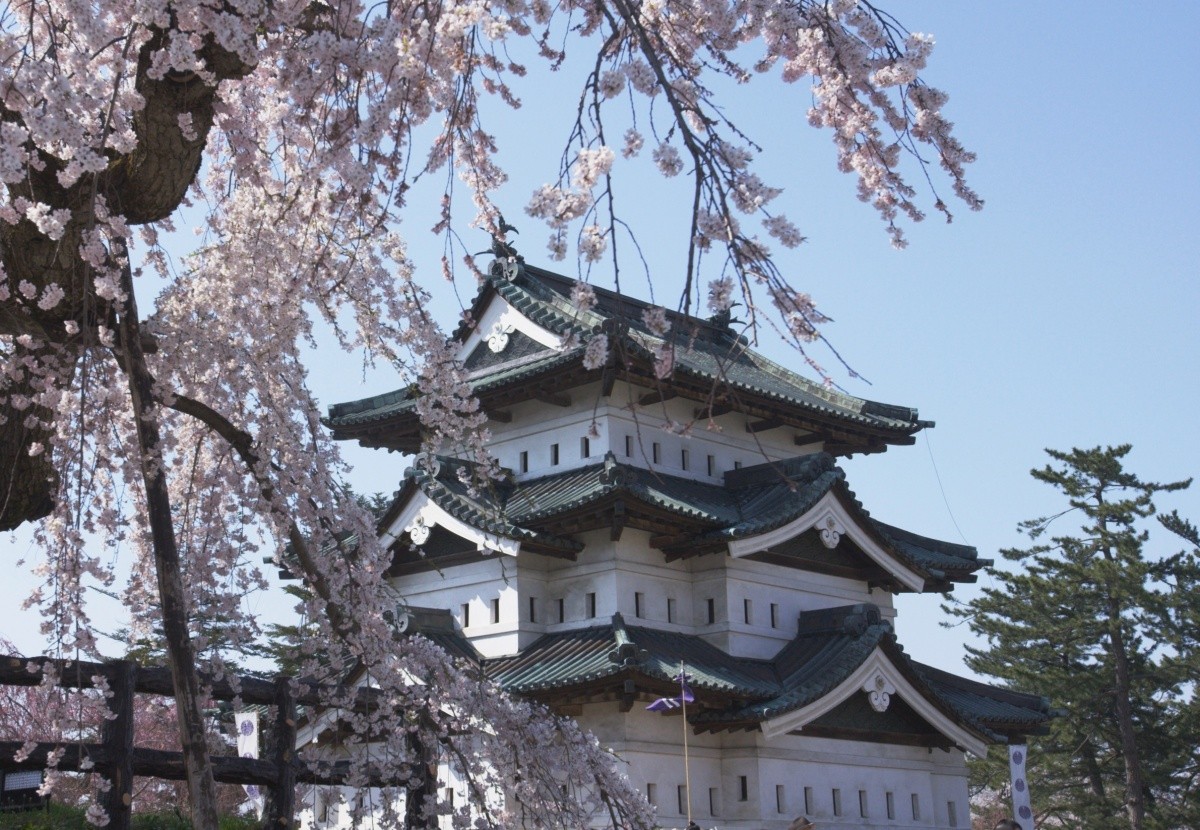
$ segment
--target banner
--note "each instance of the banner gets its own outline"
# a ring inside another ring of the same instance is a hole
[[[235,713],[235,718],[238,756],[244,758],[259,758],[259,720],[257,711],[244,711]],[[264,805],[264,797],[258,785],[244,785],[249,801],[249,805],[257,816],[261,816]]]
[[[1033,826],[1032,820],[1033,816],[1026,774],[1027,748],[1026,744],[1015,744],[1009,746],[1010,770],[1013,814],[1024,830],[1032,830]]]

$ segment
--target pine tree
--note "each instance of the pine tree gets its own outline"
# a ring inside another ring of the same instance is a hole
[[[1155,496],[1189,487],[1190,479],[1166,484],[1144,482],[1122,467],[1130,445],[1068,452],[1046,450],[1055,463],[1032,471],[1034,478],[1058,488],[1069,504],[1060,512],[1020,524],[1035,545],[1001,552],[1007,561],[1021,565],[1017,571],[991,570],[994,585],[966,606],[952,610],[988,643],[986,648],[969,648],[968,666],[978,672],[1005,680],[1014,688],[1045,695],[1063,713],[1030,751],[1035,813],[1070,826],[1113,827],[1124,818],[1131,830],[1153,830],[1200,826],[1193,782],[1197,768],[1196,643],[1192,602],[1198,574],[1196,549],[1163,557],[1147,553],[1148,519],[1156,514]],[[1157,524],[1196,544],[1195,528],[1172,513]],[[979,768],[985,784],[1002,788],[1007,771],[986,761]],[[1082,525],[1071,535],[1050,536],[1051,528],[1077,515]]]

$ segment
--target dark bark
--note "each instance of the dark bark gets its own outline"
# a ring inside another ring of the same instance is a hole
[[[112,830],[129,830],[132,811],[134,724],[134,702],[137,666],[129,661],[120,661],[112,665],[109,675],[109,683],[112,694],[109,704],[115,716],[104,723],[102,730],[102,744],[112,760],[98,765],[99,771],[107,777],[110,783],[110,789],[103,794],[102,801],[109,819],[108,827]]]
[[[415,786],[410,782],[406,795],[405,808],[405,827],[409,830],[435,830],[439,825],[436,811],[438,776],[438,767],[436,755],[418,733],[414,732],[408,739],[414,758],[414,763],[418,765]]]
[[[266,830],[278,830],[291,827],[295,810],[296,766],[293,762],[296,742],[296,714],[295,703],[289,682],[286,678],[279,678],[276,682],[277,689],[275,722],[266,734],[266,755],[276,763],[279,773],[265,800],[262,827]]]
[[[1145,823],[1145,801],[1142,768],[1138,752],[1138,739],[1134,722],[1131,701],[1132,684],[1129,660],[1121,630],[1120,606],[1110,597],[1108,611],[1109,636],[1112,652],[1115,687],[1114,706],[1121,742],[1121,749],[1126,775],[1126,793],[1125,806],[1130,822],[1130,830],[1143,830]]]
[[[127,261],[123,268],[122,289],[128,296],[119,323],[122,362],[127,378],[135,419],[148,522],[150,526],[166,651],[171,672],[183,754],[192,808],[192,823],[199,830],[217,830],[219,820],[215,784],[206,743],[206,732],[200,704],[201,695],[194,651],[188,626],[189,616],[186,588],[173,525],[173,515],[167,480],[161,459],[158,407],[153,397],[153,379],[147,367],[141,344],[140,327],[130,268]]]
[[[95,295],[92,273],[78,255],[82,235],[95,224],[94,201],[97,195],[105,197],[110,209],[122,213],[130,225],[159,221],[173,214],[197,174],[213,121],[217,90],[194,74],[171,74],[159,80],[148,77],[153,54],[167,43],[168,34],[160,32],[143,46],[138,57],[136,85],[147,105],[133,120],[139,144],[126,155],[111,154],[108,168],[64,188],[56,178],[64,163],[40,150],[44,170],[32,170],[22,183],[9,185],[10,198],[26,197],[72,213],[62,238],[52,240],[25,219],[14,225],[0,222],[0,258],[13,288],[24,280],[40,291],[55,282],[66,294],[57,307],[45,310],[10,299],[0,303],[0,335],[31,334],[37,342],[64,348],[66,378],[87,343],[93,343],[97,324],[111,322],[112,310]],[[30,410],[18,410],[8,399],[12,393],[27,395],[37,390],[27,385],[0,390],[0,532],[46,516],[53,507],[58,489],[56,461],[49,449],[50,428],[27,426]],[[220,81],[244,77],[252,68],[211,41],[202,51],[208,68]],[[178,124],[181,114],[191,114],[194,137],[186,137]],[[28,448],[35,441],[48,447],[45,453],[30,459]],[[69,337],[65,325],[69,320],[78,324],[81,336]],[[19,115],[0,107],[0,118],[19,122]],[[49,422],[50,412],[35,410]]]

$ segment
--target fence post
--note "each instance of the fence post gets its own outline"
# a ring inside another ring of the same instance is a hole
[[[275,703],[277,710],[274,726],[266,734],[266,752],[278,766],[279,776],[275,784],[267,788],[263,824],[264,830],[290,830],[294,821],[296,777],[295,754],[296,732],[296,717],[295,704],[289,678],[281,676],[275,680]]]
[[[102,805],[108,814],[110,830],[129,830],[131,818],[134,734],[134,698],[137,668],[134,662],[121,660],[108,664],[105,673],[112,696],[107,703],[116,716],[103,722],[101,738],[105,761],[96,767],[111,783],[110,789],[103,795]]]

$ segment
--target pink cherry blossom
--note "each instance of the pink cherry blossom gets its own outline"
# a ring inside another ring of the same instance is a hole
[[[344,495],[347,468],[324,428],[306,373],[305,351],[318,341],[399,370],[426,427],[426,450],[476,461],[478,489],[503,473],[488,456],[486,423],[452,343],[427,312],[436,279],[417,272],[400,232],[413,180],[447,177],[437,232],[446,241],[445,276],[453,280],[463,209],[478,228],[499,231],[497,192],[508,180],[490,126],[538,91],[537,77],[575,59],[583,69],[574,122],[553,147],[531,131],[531,152],[554,160],[525,208],[543,226],[552,258],[619,265],[627,229],[614,209],[623,172],[649,140],[658,175],[687,178],[695,197],[681,270],[716,314],[744,305],[749,326],[774,325],[804,353],[826,320],[810,297],[792,288],[771,259],[771,246],[802,243],[798,229],[771,209],[781,176],[756,168],[756,147],[712,92],[715,74],[738,83],[800,84],[785,93],[832,140],[838,163],[899,245],[905,224],[925,215],[910,180],[935,185],[935,171],[971,210],[983,204],[965,180],[973,155],[959,143],[945,114],[948,97],[920,79],[934,40],[903,32],[890,14],[853,0],[671,0],[390,2],[94,0],[18,0],[0,30],[0,246],[0,428],[23,436],[0,468],[23,497],[0,506],[0,528],[36,520],[42,584],[31,599],[60,654],[98,653],[91,587],[117,593],[132,612],[135,633],[159,627],[160,580],[176,579],[189,620],[224,620],[221,637],[197,636],[195,659],[222,671],[222,652],[249,644],[261,632],[238,598],[265,585],[260,562],[289,550],[313,595],[302,607],[326,648],[309,648],[307,670],[340,673],[355,665],[395,696],[396,707],[346,718],[361,742],[371,735],[397,778],[413,770],[410,734],[453,749],[477,791],[512,793],[503,809],[479,799],[452,818],[459,825],[585,826],[606,818],[622,826],[649,827],[654,818],[593,738],[531,703],[510,698],[416,637],[398,645],[384,615],[397,604],[384,583],[392,554],[375,538],[373,519]],[[581,336],[586,367],[605,366],[617,346],[601,333]],[[179,691],[180,729],[195,727],[196,695]],[[675,354],[666,346],[654,354],[658,376],[670,375]],[[169,577],[164,548],[174,548],[180,567]],[[487,268],[467,257],[469,280]],[[665,335],[665,316],[644,322]],[[203,802],[204,772],[192,780]],[[950,215],[936,190],[929,202]],[[193,249],[167,255],[168,242]]]

